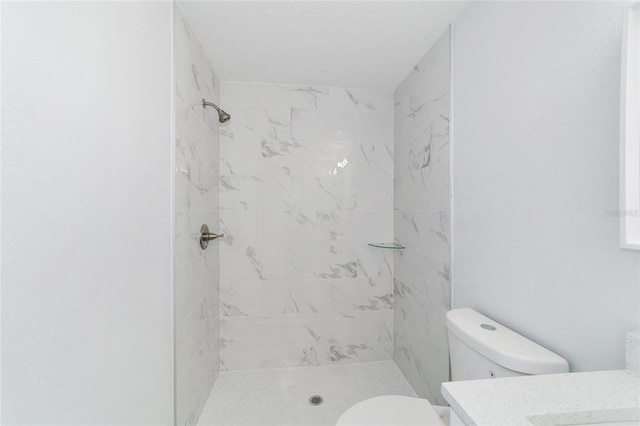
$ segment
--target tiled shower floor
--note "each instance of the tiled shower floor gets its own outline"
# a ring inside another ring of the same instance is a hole
[[[219,376],[199,420],[198,425],[205,426],[293,425],[335,425],[338,418],[345,410],[357,402],[376,396],[389,394],[415,396],[415,393],[392,361],[373,362],[315,367],[304,367],[223,372]],[[316,394],[324,397],[324,402],[318,406],[311,406],[308,402],[309,397]]]

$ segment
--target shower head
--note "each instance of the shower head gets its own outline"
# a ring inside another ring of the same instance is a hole
[[[219,115],[219,119],[220,123],[224,123],[230,120],[231,116],[223,110],[219,110],[221,111],[218,111]]]
[[[210,106],[216,109],[218,113],[219,117],[219,121],[220,123],[224,123],[230,120],[231,116],[215,104],[210,102],[205,101],[205,99],[202,99],[202,105],[204,109],[206,106]]]

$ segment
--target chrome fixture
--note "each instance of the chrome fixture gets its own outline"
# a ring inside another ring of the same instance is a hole
[[[218,113],[219,117],[219,121],[220,123],[224,123],[230,120],[231,116],[215,104],[214,103],[205,101],[205,99],[202,99],[202,105],[204,109],[206,106],[210,106],[216,109]]]
[[[207,225],[203,224],[200,230],[201,233],[199,241],[200,242],[200,246],[203,250],[207,248],[210,240],[211,241],[224,236],[225,235],[221,234],[210,233]]]

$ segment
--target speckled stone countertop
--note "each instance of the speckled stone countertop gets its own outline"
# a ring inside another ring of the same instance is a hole
[[[640,377],[631,370],[614,370],[590,372],[543,375],[443,383],[442,394],[463,422],[468,425],[570,425],[614,421],[635,420],[640,424]]]

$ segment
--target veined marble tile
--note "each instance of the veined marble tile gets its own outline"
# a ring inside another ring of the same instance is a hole
[[[352,170],[352,174],[362,181],[371,180],[377,177],[382,178],[393,179],[394,171],[394,150],[393,145],[380,144],[376,145],[358,144],[352,148],[351,153],[347,158],[349,161],[347,165]]]
[[[259,208],[263,211],[286,211],[299,210],[303,207],[303,203],[305,190],[305,181],[302,177],[283,175],[267,175],[262,178],[260,186],[258,204]]]
[[[245,281],[235,281],[223,282],[220,289],[220,304],[222,315],[229,316],[255,316],[279,314],[275,312],[267,312],[263,307],[263,286],[261,280],[249,280]],[[280,315],[285,312],[279,312]]]
[[[179,267],[189,263],[197,254],[196,241],[191,231],[192,227],[190,214],[187,212],[177,212],[175,220],[175,258],[176,266]]]
[[[201,224],[207,223],[213,232],[217,232],[219,220],[219,125],[216,113],[209,108],[204,109],[201,103],[203,98],[218,103],[220,91],[218,79],[208,63],[197,40],[191,33],[177,8],[174,14],[174,52],[175,170],[175,242],[174,251],[176,270],[175,282],[176,372],[176,409],[177,425],[196,425],[205,402],[218,375],[220,362],[219,307],[219,243],[214,241],[207,251],[201,251],[198,242]]]
[[[394,211],[394,240],[407,248],[394,252],[394,360],[418,395],[438,404],[445,403],[440,394],[440,384],[448,379],[448,348],[444,314],[451,308],[450,257],[450,187],[449,122],[451,73],[450,64],[450,31],[447,30],[409,74],[396,90],[394,96]]]
[[[320,345],[297,348],[292,348],[292,358],[299,361],[301,366],[315,365],[348,364],[360,362],[381,361],[392,359],[392,355],[393,347],[391,342],[382,342],[378,343],[365,343],[342,345],[318,344]]]
[[[265,315],[287,315],[308,314],[324,312],[332,312],[329,308],[332,304],[331,294],[327,290],[328,280],[320,279],[300,279],[296,280],[270,280],[261,282],[262,307]]]
[[[387,250],[362,244],[357,247],[357,253],[358,277],[365,277],[374,278],[379,277],[393,277],[393,250]]]
[[[345,179],[340,176],[322,177],[310,177],[303,179],[304,191],[302,208],[306,210],[353,210],[357,205],[358,196],[353,180],[348,178]]]
[[[429,301],[448,310],[451,309],[451,300],[450,261],[429,257],[425,248],[420,249],[406,249],[394,253],[394,273],[395,291],[401,299],[414,297],[416,293],[426,297]]]
[[[218,360],[217,349],[214,344],[207,342],[202,345],[196,356],[192,359],[190,364],[184,367],[182,374],[177,378],[176,385],[176,404],[178,424],[185,425],[196,425],[203,409],[209,393],[219,373],[218,369],[212,369],[210,365],[217,365]]]
[[[231,105],[227,107],[225,104],[225,109],[233,118],[221,128],[221,135],[225,137],[228,141],[239,141],[256,142],[260,143],[264,141],[286,143],[291,141],[291,119],[290,108],[284,107],[267,107]],[[286,144],[281,149],[286,150]]]
[[[392,309],[392,301],[393,295],[392,282],[390,278],[321,279],[283,280],[271,280],[262,282],[263,313],[267,315],[330,313],[334,313],[358,310],[373,310]]]
[[[266,106],[264,95],[264,84],[260,83],[229,81],[223,81],[221,84],[221,102],[226,107],[231,105],[252,106]]]
[[[221,140],[220,145],[220,172],[222,175],[237,176],[244,176],[261,175],[256,171],[260,171],[262,155],[261,149],[261,142],[234,139],[225,134],[220,136]]]
[[[256,350],[274,347],[287,347],[289,340],[289,320],[285,317],[257,317],[235,316],[223,316],[221,319],[221,348],[225,350]]]
[[[358,211],[351,213],[352,218],[351,223],[353,233],[352,237],[355,244],[361,245],[378,242],[392,242],[394,239],[394,234],[393,227],[388,225],[393,223],[393,218],[394,212],[390,209],[379,211]]]
[[[388,112],[393,111],[393,92],[389,91],[368,90],[343,88],[336,88],[330,87],[329,93],[332,109],[341,110],[381,111]]]
[[[221,131],[221,187],[222,229],[226,236],[221,246],[221,305],[224,318],[258,321],[262,318],[279,318],[289,321],[290,337],[286,345],[278,343],[270,347],[229,346],[222,349],[222,369],[270,368],[279,366],[352,362],[390,358],[393,254],[367,250],[366,242],[393,240],[393,98],[390,92],[284,85],[232,83],[223,83],[223,105],[233,118]],[[232,339],[246,331],[235,323],[222,333]],[[325,336],[311,339],[303,323]]]
[[[256,241],[260,241],[262,237],[261,229],[262,219],[260,212],[257,210],[224,210],[220,212],[220,233],[225,234],[221,242],[215,244],[223,244],[227,246],[249,245]]]
[[[353,246],[336,244],[324,244],[316,246],[304,245],[294,246],[290,246],[288,258],[295,271],[303,278],[319,278],[326,279],[349,278],[356,278],[358,274],[356,259],[356,252]]]
[[[356,159],[359,149],[358,144],[348,141],[341,142],[305,142],[305,149],[306,157],[297,159],[305,165],[304,170],[304,176],[320,178],[347,179],[351,179],[359,171],[354,169],[357,163]]]
[[[446,67],[450,69],[451,65],[450,49],[451,47],[451,34],[449,29],[446,29],[437,41],[433,44],[431,48],[415,66],[395,91],[394,98],[399,99],[406,98],[418,86],[432,74],[437,69],[441,67]]]
[[[220,210],[254,210],[259,208],[261,184],[262,181],[258,178],[253,176],[236,176],[222,175],[220,178]]]
[[[221,371],[245,370],[250,369],[267,369],[283,367],[294,367],[302,365],[300,358],[292,356],[289,348],[286,346],[282,347],[274,347],[245,350],[233,350],[221,348]]]
[[[290,331],[290,341],[292,345],[303,347],[312,347],[320,344],[341,345],[346,345],[358,339],[355,335],[358,317],[351,312],[336,314],[322,314],[298,315],[291,318]]]
[[[359,211],[389,211],[393,205],[394,196],[393,193],[394,181],[392,177],[381,174],[373,174],[360,179],[356,179],[354,183],[357,205],[353,208]]]
[[[281,106],[295,108],[302,108],[321,109],[330,108],[331,104],[328,87],[292,85],[274,84],[265,84],[263,88],[265,104],[269,106]]]
[[[373,111],[359,111],[357,114],[359,129],[359,143],[367,145],[389,145],[393,146],[394,142],[394,117],[391,112]]]
[[[328,292],[332,303],[329,309],[335,311],[368,310],[380,310],[393,308],[393,283],[391,277],[382,277],[380,278],[359,278],[355,280],[344,279],[342,280],[333,280],[328,284],[329,288]]]
[[[291,135],[294,140],[304,144],[318,142],[334,143],[338,142],[351,143],[356,143],[359,139],[359,128],[358,115],[353,111],[321,110],[310,109],[292,108],[291,113]]]
[[[192,308],[196,300],[195,297],[194,283],[192,275],[192,263],[188,263],[180,267],[177,267],[175,273],[175,319],[176,323],[180,322]]]
[[[416,392],[421,397],[426,398],[432,403],[440,405],[445,404],[440,392],[441,383],[449,380],[448,345],[445,324],[446,309],[427,303],[412,302],[398,309],[394,309],[394,360]],[[436,365],[445,368],[432,368]]]
[[[352,235],[352,213],[347,211],[339,211],[289,210],[269,210],[262,213],[263,242],[280,245],[301,245],[319,243],[332,243],[345,244],[351,241]]]

